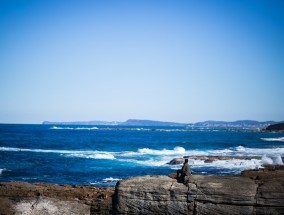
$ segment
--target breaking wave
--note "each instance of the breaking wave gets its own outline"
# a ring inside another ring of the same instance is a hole
[[[110,153],[86,153],[82,154],[76,153],[72,153],[69,155],[66,156],[73,157],[85,158],[92,159],[107,159],[111,160],[115,159],[114,155],[113,155]]]
[[[261,138],[262,140],[267,141],[277,141],[284,142],[284,137],[280,137],[278,138]]]
[[[265,154],[270,155],[284,155],[284,148],[279,147],[275,148],[249,148],[241,146],[237,146],[239,147],[236,147],[236,151],[234,152],[236,155],[240,155],[249,156],[249,155],[254,156],[261,156]]]
[[[102,180],[104,183],[113,182],[118,182],[116,181],[123,180],[118,178],[108,177],[110,178],[106,178]]]
[[[115,160],[119,162],[131,163],[146,166],[169,166],[167,163],[174,158],[186,156],[215,156],[219,155],[224,156],[258,156],[263,158],[259,159],[238,159],[234,158],[226,160],[216,160],[211,163],[206,163],[202,160],[198,159],[198,157],[189,159],[189,163],[194,166],[200,166],[230,168],[235,168],[239,169],[248,168],[257,168],[263,164],[283,164],[281,156],[284,156],[284,148],[249,148],[241,146],[226,149],[212,150],[187,150],[183,147],[177,146],[171,150],[167,149],[161,149],[161,150],[146,148],[142,148],[135,151],[127,151],[115,152],[91,150],[62,150],[40,149],[15,148],[9,147],[0,147],[0,151],[28,152],[39,153],[56,153],[62,156],[86,159],[96,159]],[[176,168],[175,166],[171,166],[171,168]]]
[[[181,154],[185,154],[186,152],[186,150],[182,147],[176,146],[178,147],[176,147],[172,150],[162,149],[164,150],[156,150],[147,148],[139,149],[138,148],[138,153],[145,154],[160,155],[164,155]]]
[[[54,126],[49,129],[56,130],[98,130],[98,128],[96,127],[60,127]]]
[[[18,148],[4,147],[0,147],[0,151],[7,151],[26,152],[45,153],[56,153],[65,155],[71,157],[89,158],[96,159],[115,159],[115,158],[111,152],[99,151],[94,151],[88,150],[90,151],[76,150],[55,150],[37,149],[32,149]]]
[[[122,180],[121,178],[117,178],[110,177],[103,179],[100,181],[91,182],[88,184],[93,185],[108,186],[115,186],[118,181]]]
[[[5,167],[4,169],[0,169],[0,177],[4,171],[6,171]]]

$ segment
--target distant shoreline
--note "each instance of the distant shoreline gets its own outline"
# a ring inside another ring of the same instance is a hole
[[[83,121],[59,122],[45,121],[41,123],[43,124],[54,125],[92,125],[97,126],[101,125],[112,126],[146,126],[169,127],[181,127],[196,128],[200,127],[225,128],[249,128],[253,129],[264,128],[272,124],[278,123],[274,121],[266,121],[262,122],[253,120],[249,120],[225,121],[218,121],[210,120],[201,122],[191,123],[187,123],[169,122],[150,120],[133,119],[129,119],[124,122],[112,121]]]

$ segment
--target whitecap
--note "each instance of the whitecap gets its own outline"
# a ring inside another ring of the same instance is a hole
[[[155,159],[151,158],[147,160],[143,160],[129,159],[118,159],[118,161],[123,162],[128,162],[137,164],[147,166],[157,166],[155,167],[162,166],[166,166],[168,161],[170,160],[165,158],[157,159]]]
[[[138,153],[144,154],[159,155],[166,155],[181,154],[185,154],[186,150],[182,147],[176,146],[178,147],[176,147],[172,150],[165,149],[159,150],[152,149],[146,148],[138,149]]]
[[[280,137],[278,138],[261,138],[262,140],[267,141],[277,141],[284,142],[284,137]]]
[[[246,148],[245,150],[245,147],[241,146],[237,146],[239,147],[236,147],[236,150],[239,152],[245,152]]]
[[[239,169],[239,171],[247,169],[251,169],[260,168],[262,163],[261,162],[260,160],[256,159],[247,160],[239,159],[232,159],[228,160],[218,160],[214,161],[211,163],[205,163],[201,166],[206,167],[212,167],[222,169]]]
[[[111,177],[103,179],[101,181],[89,182],[89,184],[93,185],[108,186],[115,186],[118,181],[123,180],[120,178],[116,178]]]
[[[108,178],[106,178],[102,180],[104,183],[115,182],[122,180],[123,179],[110,177]]]
[[[239,173],[244,170],[262,168],[261,164],[262,166],[261,160],[257,159],[246,160],[242,159],[236,159],[232,158],[234,159],[224,160],[218,160],[214,161],[211,163],[205,163],[204,160],[196,160],[195,162],[189,161],[190,166],[194,169],[196,168],[197,169],[201,168],[202,169],[206,168],[221,169],[223,174],[226,173],[232,173],[233,170],[235,174],[236,173]],[[175,166],[171,166],[170,169],[177,170],[175,169],[180,169],[180,166],[176,165]]]
[[[66,156],[71,157],[77,157],[81,158],[94,159],[106,159],[111,160],[115,159],[114,155],[113,155],[109,153],[93,153],[79,154],[73,153]]]
[[[5,147],[0,147],[0,151],[10,151],[27,152],[32,152],[49,153],[59,153],[63,154],[74,153],[88,153],[97,152],[95,151],[82,151],[78,150],[80,151],[74,150],[58,150],[42,149],[33,149],[21,148]]]
[[[97,130],[100,128],[96,127],[60,127],[54,126],[49,129],[56,130]]]
[[[283,163],[282,159],[280,155],[274,157],[272,157],[273,163],[274,164],[279,165],[283,165]]]
[[[278,148],[249,148],[241,146],[237,146],[239,147],[236,147],[236,154],[238,155],[255,156],[261,156],[265,154],[272,156],[273,155],[284,155],[284,148],[276,147]]]
[[[4,171],[6,171],[5,167],[4,169],[0,169],[0,177]]]
[[[216,155],[214,154],[218,155],[229,154],[233,152],[233,150],[229,149],[224,149],[222,150],[211,150],[207,151],[212,155]]]
[[[262,158],[261,163],[264,164],[272,164],[279,165],[283,165],[283,163],[282,159],[280,155],[276,156],[268,157],[267,155],[263,155]]]
[[[49,129],[56,130],[72,130],[75,128],[67,127],[60,127],[54,126]]]
[[[273,162],[272,158],[268,157],[265,155],[263,155],[261,161],[262,164],[273,164]]]
[[[98,130],[98,128],[96,127],[89,127],[91,128],[87,127],[77,127],[79,128],[74,128],[74,130]]]
[[[26,152],[45,153],[57,153],[65,155],[71,157],[94,158],[92,159],[115,159],[115,158],[112,152],[97,151],[85,150],[87,151],[75,150],[54,150],[36,149],[30,149],[20,148],[4,147],[0,147],[0,151],[9,151]]]

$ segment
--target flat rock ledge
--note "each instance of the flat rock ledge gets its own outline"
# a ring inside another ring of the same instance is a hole
[[[226,215],[231,214],[284,214],[284,172],[282,167],[275,168],[269,169],[269,168],[257,170],[244,171],[241,176],[211,176],[193,175],[187,178],[185,184],[179,183],[173,178],[167,176],[153,175],[132,178],[118,182],[116,188],[113,202],[114,214],[126,215],[127,214],[184,214],[188,215],[215,214],[222,214]]]
[[[0,215],[74,215],[91,215],[95,214],[102,215],[107,215],[112,214],[112,197],[114,192],[114,188],[98,188],[94,186],[62,185],[38,183],[33,184],[22,182],[2,182],[0,185]]]
[[[4,182],[0,183],[0,215],[101,215],[107,215],[111,214],[120,215],[130,215],[143,214],[147,215],[156,214],[172,214],[176,215],[181,214],[191,215],[212,214],[220,215],[241,214],[284,214],[284,166],[273,166],[267,166],[263,169],[245,171],[239,176],[213,176],[193,175],[187,178],[185,183],[178,183],[174,173],[168,176],[152,175],[130,178],[126,180],[119,181],[115,188],[100,188],[93,186],[63,185],[47,184],[39,183],[33,184],[22,182]]]

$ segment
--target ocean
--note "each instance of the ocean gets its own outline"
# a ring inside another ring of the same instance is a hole
[[[214,175],[235,175],[246,169],[260,168],[262,164],[282,163],[281,156],[284,157],[284,133],[239,131],[234,131],[223,129],[200,128],[196,129],[191,128],[157,127],[127,127],[105,126],[80,126],[26,125],[0,124],[0,181],[11,181],[42,182],[60,184],[75,184],[103,186],[114,186],[118,180],[135,176],[159,174],[166,175],[180,169],[182,164],[174,165],[167,164],[174,158],[180,158],[184,156],[196,156],[198,157],[190,157],[189,161],[193,174]],[[201,160],[198,156],[211,156],[209,155],[235,156],[231,159],[208,162]],[[261,157],[247,160],[240,156],[259,156]]]

